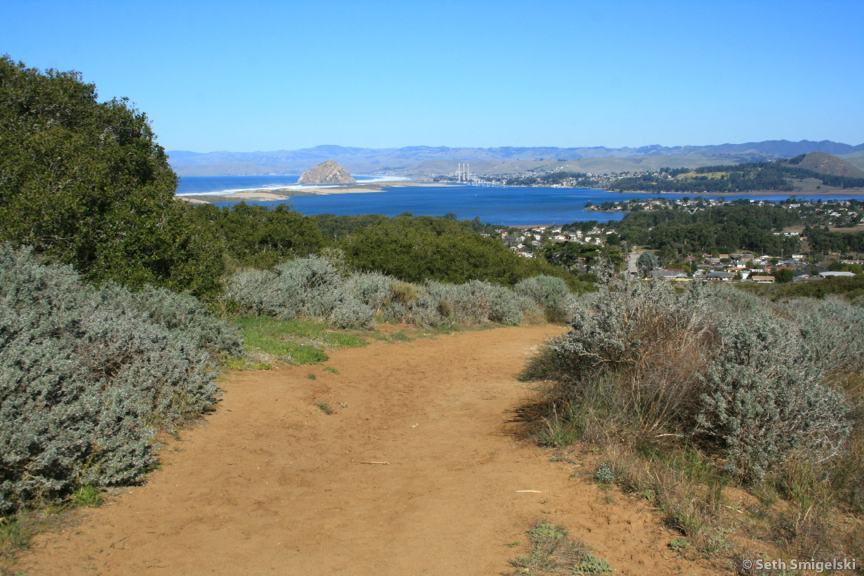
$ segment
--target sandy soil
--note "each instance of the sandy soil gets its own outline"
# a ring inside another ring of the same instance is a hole
[[[335,188],[312,188],[296,189],[290,188],[266,190],[252,190],[235,192],[228,194],[204,194],[191,197],[187,195],[181,195],[176,197],[194,203],[208,203],[218,201],[256,200],[260,201],[283,200],[296,196],[311,195],[325,195],[340,194],[381,192],[382,188],[378,186],[348,186]]]
[[[489,330],[395,344],[375,343],[366,348],[338,351],[327,364],[339,373],[318,366],[230,374],[224,383],[225,395],[218,411],[163,450],[163,465],[144,486],[125,491],[100,508],[81,511],[68,528],[39,536],[19,566],[28,575],[203,575],[490,576],[508,572],[508,561],[527,549],[525,531],[541,518],[561,524],[610,562],[618,575],[709,574],[709,568],[679,559],[666,545],[674,537],[642,503],[619,494],[611,498],[593,483],[571,477],[571,466],[549,462],[550,453],[518,438],[512,410],[533,397],[531,389],[514,378],[534,348],[561,327],[540,326]],[[314,402],[327,402],[337,413],[326,416]]]
[[[359,184],[354,186],[322,187],[318,188],[310,187],[299,189],[290,187],[277,189],[263,190],[249,190],[224,194],[200,195],[192,197],[188,195],[178,197],[188,202],[200,204],[205,204],[216,201],[247,200],[267,201],[274,200],[284,200],[294,196],[309,195],[324,195],[383,192],[386,188],[403,186],[422,187],[429,187],[446,186],[450,184],[424,181],[395,180],[366,185]]]

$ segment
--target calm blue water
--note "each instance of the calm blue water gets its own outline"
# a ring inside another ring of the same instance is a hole
[[[299,176],[220,176],[216,177],[179,177],[177,195],[198,194],[210,192],[223,192],[249,189],[276,188],[296,184]]]
[[[455,186],[410,186],[388,187],[378,193],[333,194],[324,196],[296,196],[284,201],[247,201],[248,204],[268,206],[287,204],[293,209],[308,215],[326,214],[349,215],[378,214],[392,216],[407,213],[418,215],[441,216],[451,213],[462,219],[480,218],[482,222],[509,225],[558,224],[589,220],[606,221],[621,219],[625,215],[619,212],[607,213],[584,210],[587,201],[596,204],[609,201],[656,197],[671,198],[695,197],[693,194],[666,194],[622,193],[593,189],[503,187]],[[183,194],[259,188],[276,188],[296,183],[296,176],[244,176],[240,177],[181,177],[177,194]],[[756,196],[741,194],[724,199],[756,199],[770,201],[782,201],[792,196],[787,194]],[[798,195],[797,199],[848,199],[853,196],[808,196]],[[222,202],[217,205],[230,205],[232,202]],[[710,195],[699,197],[718,198]]]

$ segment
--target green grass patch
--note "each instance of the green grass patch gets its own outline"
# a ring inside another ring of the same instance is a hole
[[[575,576],[590,575],[610,575],[614,572],[608,562],[592,554],[586,546],[569,538],[565,528],[548,522],[538,522],[527,532],[531,546],[529,553],[512,561],[511,565],[517,570],[511,575],[537,575],[535,576],[566,574]]]
[[[268,369],[274,361],[296,364],[308,364],[324,362],[328,359],[327,349],[362,346],[366,344],[365,334],[353,331],[343,331],[330,329],[325,323],[308,320],[284,320],[260,316],[242,316],[233,318],[233,322],[242,331],[247,357],[228,361],[229,368],[246,369]]]
[[[26,522],[22,521],[17,515],[0,519],[0,556],[5,560],[11,559],[18,551],[28,548],[33,532],[29,527]]]
[[[99,507],[103,502],[103,497],[101,492],[98,488],[88,485],[81,487],[72,494],[71,501],[71,505],[78,507]]]

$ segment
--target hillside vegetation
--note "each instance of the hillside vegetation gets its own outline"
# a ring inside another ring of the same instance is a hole
[[[95,86],[81,82],[79,74],[34,70],[0,57],[0,379],[0,516],[37,506],[67,501],[80,491],[139,482],[156,463],[154,435],[175,428],[207,411],[219,398],[215,378],[224,363],[243,366],[241,332],[259,349],[275,351],[278,361],[319,361],[327,355],[307,341],[313,337],[344,346],[364,342],[360,337],[334,335],[336,329],[369,330],[379,321],[442,328],[566,319],[574,303],[571,288],[588,289],[565,270],[542,261],[528,262],[481,233],[482,226],[446,218],[308,218],[285,208],[195,206],[175,199],[176,178],[144,115],[124,100],[98,101]]]
[[[856,168],[834,156],[829,163],[826,154],[820,159],[806,160],[807,156],[801,156],[789,161],[781,161],[705,166],[693,169],[679,168],[664,168],[659,171],[618,179],[610,184],[609,189],[621,191],[676,192],[741,192],[770,190],[788,192],[796,190],[796,185],[810,178],[820,185],[841,188],[864,188],[864,175],[859,175]]]
[[[114,280],[132,286],[156,284],[201,295],[214,292],[224,267],[219,252],[212,250],[212,237],[192,225],[188,208],[173,200],[177,180],[143,113],[134,110],[125,99],[98,103],[95,86],[83,83],[77,73],[42,72],[0,57],[0,196],[0,239],[31,247],[54,260],[72,265],[90,280]]]
[[[801,251],[799,238],[774,234],[789,226],[799,224],[800,220],[797,214],[782,207],[770,205],[755,206],[745,202],[711,207],[695,212],[678,210],[634,211],[628,213],[617,229],[622,239],[634,245],[647,246],[659,250],[663,257],[671,260],[691,254],[714,253],[726,253],[745,250],[766,254],[787,255]]]
[[[798,156],[789,160],[787,164],[806,170],[820,174],[845,178],[855,178],[859,179],[864,178],[864,170],[860,169],[853,164],[836,156],[821,152],[812,152],[810,153]]]
[[[755,557],[752,551],[740,550],[727,535],[768,540],[785,553],[807,558],[854,557],[864,553],[864,493],[861,476],[864,459],[864,309],[837,299],[802,299],[773,303],[731,288],[695,285],[682,293],[661,282],[614,283],[581,300],[569,334],[551,341],[528,367],[525,377],[552,381],[545,416],[538,428],[540,442],[559,447],[581,440],[602,454],[595,479],[644,496],[662,511],[668,524],[706,555]],[[742,517],[729,516],[724,486],[744,487],[762,500]]]

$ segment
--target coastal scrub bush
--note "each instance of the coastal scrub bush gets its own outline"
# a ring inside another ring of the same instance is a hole
[[[827,297],[823,300],[807,299],[797,299],[784,305],[800,327],[804,344],[811,358],[828,374],[841,375],[864,371],[864,340],[859,336],[864,335],[864,308],[849,303],[838,297]]]
[[[276,266],[274,270],[277,275],[276,282],[281,295],[285,298],[289,308],[296,309],[296,315],[312,317],[327,317],[333,310],[344,295],[341,289],[343,280],[338,271],[328,260],[315,256],[311,256],[288,261]]]
[[[239,271],[232,275],[228,281],[223,295],[226,300],[245,311],[262,315],[279,315],[284,308],[288,298],[281,295],[275,281],[278,277],[278,273],[268,270],[259,270],[252,269]]]
[[[333,308],[329,314],[328,319],[329,324],[337,328],[371,328],[373,323],[374,314],[374,310],[369,306],[349,293],[343,291],[343,295]]]
[[[715,324],[717,349],[711,362],[702,374],[703,389],[696,418],[696,433],[703,440],[720,448],[729,470],[748,481],[761,480],[770,467],[794,451],[805,454],[816,462],[822,462],[840,454],[850,429],[847,407],[842,393],[822,383],[822,372],[818,364],[810,359],[807,347],[793,326],[766,311],[756,316],[722,318]]]
[[[227,283],[225,295],[228,300],[244,311],[274,316],[284,319],[292,319],[302,317],[324,319],[341,328],[368,327],[372,321],[374,309],[363,300],[363,295],[357,296],[348,289],[359,287],[357,283],[347,284],[334,265],[325,258],[312,256],[287,261],[268,271],[246,270],[235,273]]]
[[[316,255],[285,262],[268,271],[246,270],[235,273],[227,282],[225,296],[229,303],[242,311],[288,319],[305,317],[328,321],[331,325],[342,328],[369,327],[377,314],[387,322],[406,323],[427,327],[490,324],[518,325],[526,318],[559,318],[568,315],[575,299],[561,279],[541,276],[536,282],[525,280],[518,291],[507,287],[478,280],[457,284],[434,282],[419,284],[401,281],[385,274],[374,272],[356,272],[345,275],[328,259]]]
[[[390,322],[405,323],[423,327],[435,327],[447,324],[447,319],[449,312],[445,305],[432,296],[429,289],[425,286],[398,281],[391,283],[390,292],[383,309],[383,317]]]
[[[83,486],[103,487],[137,482],[154,463],[152,436],[160,429],[170,429],[210,408],[217,398],[213,353],[237,351],[238,342],[231,332],[204,316],[203,310],[184,297],[169,298],[160,290],[133,293],[114,285],[95,287],[83,283],[71,266],[40,264],[29,250],[0,246],[0,455],[0,513],[8,513],[32,503],[63,498]],[[184,322],[192,326],[187,334]]]
[[[558,405],[565,404],[572,423],[581,429],[584,437],[603,438],[603,432],[585,430],[586,424],[608,428],[606,433],[629,437],[633,441],[691,441],[722,458],[730,472],[746,481],[757,480],[791,453],[806,453],[819,462],[840,454],[849,430],[848,410],[843,395],[823,381],[827,365],[840,365],[844,371],[854,366],[840,361],[848,356],[844,350],[827,360],[818,355],[831,352],[816,351],[835,339],[837,325],[847,330],[846,338],[864,338],[864,331],[843,308],[829,313],[793,305],[783,309],[735,290],[694,285],[684,293],[658,282],[616,282],[585,298],[575,307],[571,332],[551,341],[526,369],[526,377],[550,379],[558,383],[552,395]],[[595,415],[611,414],[607,422]]]
[[[371,272],[369,273],[355,273],[348,277],[345,283],[345,290],[360,301],[368,306],[376,313],[381,311],[387,303],[391,301],[391,291],[395,280],[389,276],[379,273]]]
[[[193,296],[178,293],[159,287],[146,286],[140,290],[130,294],[138,310],[146,314],[149,321],[172,331],[181,331],[198,345],[211,352],[238,355],[242,353],[242,344],[240,336],[236,328],[212,316],[201,302]],[[120,299],[124,293],[122,289],[114,287]]]
[[[575,299],[565,281],[557,277],[542,275],[522,280],[515,285],[514,289],[516,293],[527,297],[544,309],[547,320],[551,322],[562,322],[568,320],[576,304]]]
[[[471,325],[489,323],[498,323],[508,325],[519,325],[523,319],[523,311],[527,306],[523,298],[510,289],[478,280],[474,280],[463,284],[445,284],[432,282],[427,285],[428,290],[433,299],[438,302],[438,308],[448,320],[457,325]]]

